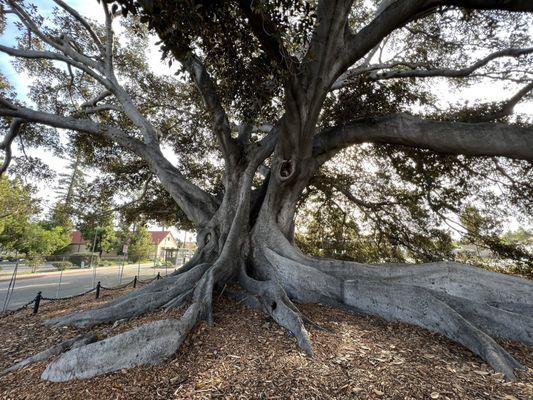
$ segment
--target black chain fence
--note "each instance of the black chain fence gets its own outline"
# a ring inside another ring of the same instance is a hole
[[[41,290],[37,293],[36,297],[27,303],[16,309],[7,311],[0,313],[0,319],[14,314],[27,308],[33,304],[33,314],[37,314],[42,301],[55,302],[77,298],[88,294],[95,291],[95,298],[99,299],[101,290],[115,291],[123,289],[131,285],[135,288],[139,284],[148,284],[156,280],[163,279],[158,271],[158,274],[153,278],[146,280],[142,280],[135,276],[133,280],[125,284],[113,287],[104,287],[99,281],[95,287],[84,292],[75,295],[63,297],[54,298],[42,296]]]

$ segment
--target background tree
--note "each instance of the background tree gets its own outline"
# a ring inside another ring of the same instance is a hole
[[[112,201],[113,193],[113,188],[103,188],[99,187],[94,184],[90,184],[85,187],[83,191],[79,193],[80,203],[76,213],[77,222],[76,226],[81,232],[88,244],[90,251],[94,251],[99,253],[106,252],[120,248],[115,231],[115,214]]]
[[[67,169],[71,172],[60,174],[58,182],[57,191],[58,195],[56,200],[56,204],[52,211],[52,219],[65,226],[73,225],[73,219],[79,212],[83,204],[81,192],[87,189],[85,179],[86,175],[82,169],[81,151],[77,151],[74,159],[68,164]]]
[[[19,181],[15,180],[10,180],[4,176],[0,176],[0,236],[1,240],[0,245],[5,248],[11,247],[9,236],[3,234],[6,227],[15,225],[19,226],[24,224],[33,215],[38,211],[37,202],[33,200],[30,188]]]
[[[128,259],[135,262],[148,259],[149,253],[153,248],[152,244],[151,237],[146,226],[144,225],[138,225],[135,229],[130,236],[130,240],[128,250]]]
[[[7,250],[16,251],[25,255],[33,273],[37,266],[43,262],[45,257],[67,246],[70,242],[70,230],[62,226],[58,226],[52,221],[36,221],[38,210],[37,203],[32,194],[30,187],[23,185],[17,180],[10,181],[3,175],[0,179],[0,209],[2,213],[0,217],[0,246]]]
[[[503,236],[503,239],[509,243],[518,243],[525,246],[529,246],[533,245],[533,232],[521,227],[513,231],[506,232]]]
[[[67,246],[70,242],[70,231],[66,232],[64,228],[60,226],[50,228],[43,223],[34,222],[24,225],[21,231],[12,232],[14,236],[20,234],[15,248],[20,252],[25,254],[28,263],[31,267],[34,273],[37,267],[45,261],[45,257],[51,255]]]
[[[102,307],[49,321],[85,328],[137,316],[160,307],[188,305],[182,318],[158,321],[87,346],[71,350],[48,366],[42,377],[53,380],[84,378],[134,365],[159,362],[173,354],[200,319],[212,323],[213,292],[236,282],[243,291],[233,295],[261,309],[293,334],[300,348],[311,356],[313,347],[296,302],[319,302],[415,324],[441,333],[464,345],[510,379],[520,364],[491,337],[499,337],[533,343],[532,282],[457,263],[437,261],[419,266],[382,264],[374,265],[314,258],[304,254],[293,244],[298,206],[313,186],[346,198],[364,214],[360,221],[395,245],[401,245],[415,261],[448,258],[449,234],[439,228],[468,204],[483,203],[493,216],[503,209],[495,199],[503,196],[514,209],[528,211],[533,140],[529,117],[509,119],[514,107],[532,91],[529,29],[533,4],[522,0],[452,1],[293,1],[200,1],[126,0],[101,2],[106,21],[102,27],[86,19],[61,0],[54,0],[59,10],[46,19],[24,1],[1,0],[5,10],[20,20],[20,43],[1,47],[0,51],[17,58],[18,67],[41,78],[32,85],[31,106],[21,102],[9,88],[3,90],[0,105],[7,133],[2,145],[8,166],[13,138],[23,136],[28,144],[39,139],[54,148],[53,130],[35,128],[35,124],[65,129],[84,152],[84,160],[103,171],[102,180],[121,182],[121,188],[157,205],[172,200],[180,211],[172,219],[188,219],[198,232],[198,250],[189,263],[169,278],[115,300]],[[510,84],[507,102],[442,105],[429,79],[445,78],[457,85],[474,86],[484,80],[496,79]],[[158,35],[166,62],[180,64],[179,77],[159,77],[150,72],[143,51],[150,31]],[[122,15],[128,39],[117,41],[112,27]],[[486,180],[501,182],[502,190],[496,193]],[[155,175],[159,187],[149,187]],[[164,157],[174,151],[176,161]],[[100,357],[92,357],[97,346]]]

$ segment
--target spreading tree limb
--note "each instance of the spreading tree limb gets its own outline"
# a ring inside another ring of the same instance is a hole
[[[313,153],[320,165],[341,149],[357,143],[371,143],[394,144],[427,149],[444,154],[462,154],[474,156],[503,156],[520,159],[533,160],[533,132],[531,128],[498,123],[472,123],[433,121],[420,118],[406,114],[393,114],[388,116],[362,119],[327,129],[315,137]]]
[[[18,135],[22,125],[23,120],[18,118],[14,118],[11,122],[8,131],[3,140],[0,144],[0,150],[4,150],[4,155],[2,165],[0,165],[0,176],[6,171],[10,164],[12,157],[12,151],[11,146],[14,140]]]

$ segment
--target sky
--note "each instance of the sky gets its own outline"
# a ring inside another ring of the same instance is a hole
[[[516,90],[511,91],[501,82],[489,81],[479,84],[474,87],[463,89],[458,92],[451,89],[444,80],[434,80],[435,89],[439,96],[441,105],[452,102],[468,102],[503,100],[508,98],[514,94]],[[22,101],[27,99],[31,78],[22,73],[18,73],[11,64],[12,58],[0,52],[0,71],[15,88],[18,96]],[[103,12],[96,0],[65,0],[82,15],[103,23]],[[153,71],[159,74],[169,74],[173,72],[166,63],[161,62],[161,54],[156,43],[156,37],[151,37],[150,45],[147,49],[149,62]],[[30,155],[41,158],[45,163],[51,166],[58,173],[65,172],[69,161],[56,156],[43,149],[29,150]],[[42,204],[46,207],[50,206],[55,199],[54,185],[49,183],[37,183],[38,193],[43,200]],[[7,45],[13,45],[18,34],[12,18],[8,22],[8,26],[5,33],[0,38],[0,44]],[[47,15],[52,11],[53,5],[52,0],[33,0],[32,2],[37,6],[42,14]],[[519,113],[531,112],[533,108],[533,101],[521,102],[514,110]],[[171,162],[176,160],[175,155],[166,149],[162,150]],[[120,34],[120,25],[115,21],[114,28],[116,33]],[[515,229],[517,225],[516,221],[510,221],[510,228]],[[14,151],[15,156],[20,155],[20,149],[15,146]],[[89,177],[97,173],[94,171],[86,171]],[[181,239],[184,234],[174,231]]]

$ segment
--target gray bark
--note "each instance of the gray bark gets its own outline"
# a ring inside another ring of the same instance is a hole
[[[97,339],[96,335],[90,333],[88,334],[84,334],[71,339],[66,340],[50,348],[18,362],[12,366],[0,372],[0,376],[16,371],[36,362],[45,360],[53,356],[61,353],[67,350],[74,349],[95,342]]]
[[[490,334],[496,336],[531,344],[533,337],[533,315],[523,315],[502,310],[483,303],[477,303],[471,299],[448,295],[416,284],[405,284],[374,276],[370,277],[364,274],[353,274],[346,280],[320,271],[316,268],[282,256],[270,249],[265,249],[265,254],[276,270],[282,285],[289,295],[299,302],[319,302],[336,306],[344,306],[358,313],[378,315],[388,320],[400,321],[422,327],[439,333],[463,345],[490,364],[496,370],[503,373],[508,379],[515,379],[514,370],[523,368],[517,361],[491,338]],[[503,282],[499,284],[501,291],[507,291]],[[526,281],[529,289],[533,289],[533,284]],[[521,296],[522,303],[531,305],[526,300]],[[433,287],[441,287],[436,280]],[[384,267],[376,266],[375,270],[379,271]],[[513,288],[508,290],[511,297]],[[518,282],[519,286],[525,282]]]
[[[460,154],[478,156],[487,156],[500,155],[518,159],[533,160],[533,128],[496,123],[477,123],[447,122],[426,120],[405,114],[396,114],[384,117],[370,118],[355,121],[325,130],[315,137],[314,146],[314,155],[321,164],[341,149],[351,144],[368,142],[394,144],[426,149],[445,154]]]

